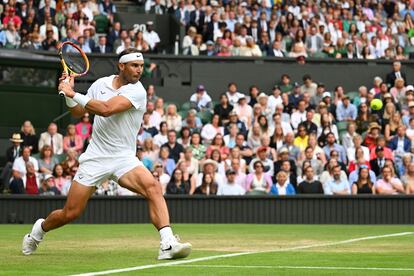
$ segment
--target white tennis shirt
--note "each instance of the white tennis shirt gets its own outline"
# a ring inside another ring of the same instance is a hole
[[[82,159],[100,157],[104,158],[117,157],[128,157],[135,156],[136,152],[136,140],[143,116],[146,110],[146,90],[140,82],[133,84],[124,85],[118,89],[112,88],[112,82],[116,75],[100,78],[94,82],[88,90],[87,95],[93,99],[106,101],[115,96],[120,95],[125,97],[133,104],[129,110],[106,117],[95,115],[94,119],[92,137],[89,145]]]

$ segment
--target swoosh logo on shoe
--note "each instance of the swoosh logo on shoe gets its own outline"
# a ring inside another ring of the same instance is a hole
[[[163,251],[167,251],[172,250],[172,246],[170,244],[169,248],[165,249],[160,249]]]

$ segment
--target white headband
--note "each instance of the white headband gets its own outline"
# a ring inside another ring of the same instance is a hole
[[[144,61],[144,59],[142,53],[131,53],[129,54],[124,55],[119,59],[119,63],[127,63],[133,61]]]

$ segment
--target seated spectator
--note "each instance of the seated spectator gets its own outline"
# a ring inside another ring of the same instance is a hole
[[[153,173],[153,175],[159,182],[161,185],[163,195],[164,194],[166,193],[166,188],[169,182],[170,182],[171,176],[166,173],[164,169],[164,167],[162,163],[157,162],[157,163],[154,164],[152,175]]]
[[[46,132],[43,132],[40,137],[39,142],[38,148],[41,149],[45,145],[50,145],[52,149],[54,154],[62,154],[63,152],[63,136],[59,133],[58,132],[58,128],[56,124],[54,123],[50,123]]]
[[[355,122],[352,121],[348,123],[347,127],[347,131],[342,137],[342,146],[346,149],[352,148],[354,147],[353,138],[358,135],[356,132],[356,126]]]
[[[327,144],[326,145],[323,149],[326,156],[330,156],[330,152],[333,150],[336,150],[339,154],[339,161],[345,164],[347,164],[347,159],[345,151],[342,145],[337,144],[335,140],[335,136],[332,132],[328,134],[326,140]]]
[[[235,111],[238,117],[238,119],[244,123],[247,129],[250,129],[253,120],[252,119],[253,112],[252,107],[247,103],[247,99],[244,95],[239,97],[238,101],[235,105],[234,103],[234,107],[233,111]]]
[[[324,169],[324,165],[323,162],[314,155],[314,150],[311,146],[307,146],[304,152],[304,159],[299,162],[298,167],[300,170],[298,171],[298,175],[301,175],[305,173],[302,169],[304,163],[307,162],[310,164],[313,169],[314,173],[318,176],[322,173]]]
[[[206,144],[210,144],[216,135],[219,134],[224,135],[224,129],[220,124],[220,118],[218,114],[214,114],[211,120],[211,123],[208,123],[203,126],[201,133],[203,140]],[[238,132],[238,129],[236,125],[237,130]]]
[[[169,156],[167,156],[175,161],[175,163],[179,162],[177,161],[182,158],[184,149],[182,145],[178,143],[177,144],[176,134],[174,130],[169,130],[168,133],[168,142],[162,145],[162,147],[167,147],[169,150]]]
[[[352,139],[352,146],[350,147],[345,147],[347,151],[347,156],[348,160],[355,160],[356,147],[357,148],[361,148],[364,154],[363,155],[365,160],[371,160],[370,156],[370,152],[368,148],[362,145],[362,137],[358,134],[356,134]],[[344,140],[344,135],[343,138]]]
[[[189,178],[190,177],[194,175],[198,175],[199,169],[199,161],[193,157],[193,153],[191,148],[189,147],[188,147],[184,149],[184,153],[182,158],[178,161],[177,167],[184,168],[183,171],[184,174],[188,174]]]
[[[377,158],[376,152],[376,148],[378,147],[382,147],[384,152],[384,158],[393,160],[394,159],[394,155],[392,150],[388,147],[387,146],[385,137],[383,135],[379,135],[376,140],[375,145],[374,143],[371,147],[370,156],[370,160]]]
[[[381,127],[377,122],[373,122],[369,124],[369,125],[365,139],[363,144],[367,146],[371,151],[373,147],[374,148],[375,148],[377,139],[380,135]]]
[[[33,163],[29,161],[25,163],[25,174],[21,176],[23,177],[18,178],[16,177],[10,182],[10,186],[9,187],[12,194],[24,194],[37,195],[40,184],[40,179],[35,167]]]
[[[163,98],[159,97],[155,100],[154,107],[156,112],[161,115],[162,118],[165,114],[164,106],[164,102]]]
[[[245,123],[239,120],[237,113],[235,110],[232,110],[229,115],[229,121],[224,127],[224,135],[230,134],[229,133],[229,129],[231,124],[236,124],[239,130],[239,133],[243,135],[246,137],[248,132],[246,127]],[[259,130],[260,132],[260,129]]]
[[[235,106],[235,104],[237,104],[240,98],[245,97],[245,95],[239,92],[238,91],[237,84],[232,82],[228,84],[228,91],[226,92],[229,102],[230,105]]]
[[[194,194],[205,195],[215,195],[219,186],[218,185],[215,181],[213,175],[206,173],[207,174],[203,174],[201,185],[195,189]]]
[[[16,158],[20,157],[22,152],[23,147],[22,144],[24,141],[19,133],[15,133],[11,136],[13,137],[9,139],[13,144],[13,145],[9,147],[6,151],[6,161],[11,163],[12,164]]]
[[[150,160],[153,164],[158,159],[159,151],[159,147],[153,143],[153,139],[151,138],[146,138],[144,141],[142,148],[143,148],[143,158]]]
[[[229,121],[229,117],[230,113],[233,109],[233,105],[230,104],[227,95],[224,93],[220,95],[220,103],[215,106],[214,109],[214,114],[217,114],[219,117],[221,121],[219,122],[223,125],[226,125]]]
[[[395,106],[393,112],[395,113],[390,114],[389,120],[384,120],[384,127],[385,127],[384,131],[384,135],[386,139],[387,142],[389,142],[396,136],[398,129],[399,126],[403,125],[402,123],[402,119],[400,113],[395,111]],[[386,105],[389,106],[393,106],[393,102]],[[384,113],[383,117],[384,119],[387,112],[385,110]]]
[[[404,178],[407,177],[409,178],[410,177],[408,173],[409,173],[411,164],[414,164],[413,160],[413,156],[412,153],[405,153],[402,159],[402,163],[398,171],[400,172],[397,174],[401,176],[401,180],[403,183],[404,187],[406,187],[406,181],[404,181]]]
[[[235,145],[236,147],[236,141],[237,135],[239,132],[239,128],[238,130],[237,125],[232,123],[229,127],[229,133],[223,137],[225,143],[229,149],[232,149]]]
[[[230,152],[229,148],[226,146],[222,135],[221,134],[217,134],[214,138],[212,142],[208,148],[207,147],[206,154],[207,156],[211,156],[211,152],[215,149],[219,150],[220,153],[223,160],[227,159],[228,156]]]
[[[390,140],[388,144],[389,148],[393,151],[394,155],[394,158],[396,162],[401,162],[402,156],[403,158],[404,153],[409,152],[411,152],[411,140],[407,137],[406,132],[406,128],[404,125],[400,125],[397,129],[397,132],[395,136]]]
[[[22,149],[22,155],[14,160],[12,168],[13,172],[12,173],[13,178],[22,178],[27,173],[26,168],[26,164],[27,162],[31,162],[34,168],[35,172],[39,172],[39,167],[38,162],[35,158],[31,156],[31,152],[30,148],[27,147]]]
[[[308,145],[308,139],[309,137],[306,128],[303,126],[299,126],[298,129],[298,134],[294,140],[294,145],[299,148],[300,152],[303,153],[305,149]]]
[[[260,161],[263,166],[263,172],[270,176],[274,176],[274,165],[273,160],[269,159],[267,155],[267,147],[263,146],[261,146],[257,148],[256,153],[256,158],[253,159],[250,163],[249,168],[249,172],[251,173],[255,171],[254,165],[256,161]]]
[[[363,147],[359,147],[355,149],[355,157],[349,164],[348,169],[348,173],[351,173],[356,169],[357,165],[358,163],[360,167],[361,163],[362,164],[366,165],[369,169],[370,167],[370,163],[369,161],[365,159],[364,150],[361,148]]]
[[[173,171],[175,167],[175,163],[174,159],[170,158],[169,159],[170,153],[170,151],[168,147],[164,146],[160,147],[159,158],[157,162],[162,164],[165,169],[165,171],[167,174],[171,176]]]
[[[177,142],[180,144],[185,148],[190,146],[191,140],[191,133],[189,128],[187,127],[182,127],[180,133],[180,138],[177,139]]]
[[[205,158],[206,150],[206,149],[205,145],[201,143],[201,137],[199,133],[198,132],[194,132],[191,136],[191,143],[190,147],[193,153],[193,156],[199,161]]]
[[[31,150],[32,154],[36,154],[38,151],[38,139],[36,136],[35,130],[31,122],[27,120],[23,124],[21,128],[20,134],[22,139],[23,139],[22,147],[29,147]]]
[[[326,170],[320,175],[319,180],[322,184],[325,192],[325,188],[328,182],[334,180],[333,171],[336,166],[338,166],[338,162],[337,159],[330,159],[327,164],[326,166]],[[349,182],[348,179],[347,174],[343,171],[341,169],[340,176],[341,182],[345,182],[345,181]]]
[[[350,187],[348,180],[341,180],[341,167],[337,164],[333,169],[332,173],[333,177],[333,179],[328,181],[327,182],[324,187],[324,193],[327,195],[347,195],[351,194]]]
[[[92,49],[92,52],[97,53],[104,54],[108,53],[112,53],[113,51],[113,50],[112,46],[108,43],[106,35],[103,35],[99,36],[97,47],[96,45],[95,48]]]
[[[157,32],[153,30],[153,23],[152,21],[148,21],[146,24],[146,29],[143,35],[145,41],[149,44],[151,52],[156,53],[158,52],[158,45],[161,41],[159,37]]]
[[[59,163],[57,159],[53,154],[52,149],[50,146],[46,145],[40,150],[40,159],[38,160],[39,166],[39,171],[44,174],[52,174],[54,166]]]
[[[175,169],[173,173],[169,183],[167,185],[166,190],[166,194],[189,194],[190,188],[190,184],[187,179],[186,182],[183,178],[183,172],[179,169]]]
[[[381,146],[377,146],[375,149],[376,156],[377,156],[376,158],[371,160],[370,163],[370,168],[373,170],[376,175],[380,175],[382,170],[385,165],[385,161],[390,159],[385,158],[384,153],[384,148]]]
[[[212,111],[212,100],[210,96],[208,94],[204,86],[205,85],[198,85],[196,91],[190,98],[190,105],[192,109],[194,109],[199,112],[206,111]]]
[[[168,127],[166,122],[164,121],[162,121],[159,126],[159,132],[158,134],[154,136],[153,140],[154,144],[160,147],[164,144],[168,142]]]
[[[278,150],[283,146],[284,142],[284,132],[282,127],[281,124],[278,124],[274,126],[274,129],[273,134],[270,139],[270,147],[276,150]]]
[[[323,149],[318,145],[316,135],[313,133],[312,132],[309,136],[308,141],[309,146],[312,147],[313,151],[313,158],[316,159],[320,160],[322,163],[322,164],[326,164],[327,160],[327,157],[326,157]]]
[[[183,127],[187,127],[189,128],[191,133],[196,132],[200,132],[202,127],[203,126],[201,121],[200,118],[196,117],[197,113],[197,111],[192,109],[188,111],[187,117],[183,119],[182,125]]]
[[[257,151],[257,150],[261,145],[261,129],[259,124],[258,123],[254,123],[248,134],[247,144],[253,151]]]
[[[294,143],[294,136],[293,132],[289,132],[285,134],[285,140],[284,147],[288,149],[289,158],[296,161],[299,160],[300,154],[300,149],[292,143]]]
[[[83,141],[84,143],[88,140],[90,139],[92,131],[92,125],[90,122],[90,120],[89,113],[86,113],[81,117],[81,121],[75,125],[76,135],[79,135]]]
[[[66,158],[61,164],[66,175],[72,175],[73,171],[73,168],[77,168],[79,167],[79,163],[77,159],[78,155],[76,151],[72,149],[69,149],[67,152],[67,156]]]
[[[296,193],[295,189],[289,181],[287,173],[283,171],[281,171],[277,173],[276,177],[276,181],[277,182],[272,185],[270,190],[270,194],[275,195],[295,195]]]
[[[224,184],[224,175],[221,174],[217,172],[218,168],[218,165],[216,161],[210,159],[206,159],[202,164],[201,166],[202,170],[202,173],[200,173],[196,176],[192,178],[191,183],[192,188],[191,189],[190,194],[193,194],[196,188],[201,186],[203,178],[205,174],[210,174],[214,180],[215,184],[216,182],[218,186],[220,186]]]
[[[164,114],[163,119],[167,124],[168,129],[171,130],[178,132],[181,130],[182,126],[182,118],[177,112],[177,108],[175,104],[169,104],[167,107],[166,114]]]
[[[63,187],[67,185],[67,182],[71,182],[72,179],[65,174],[63,169],[62,165],[58,164],[56,164],[53,169],[53,174],[55,183],[55,187],[60,191],[62,191]]]
[[[228,169],[226,172],[226,180],[224,184],[218,187],[217,195],[244,195],[245,191],[243,187],[239,185],[236,181],[236,173],[237,172],[232,169]]]
[[[370,172],[368,166],[361,165],[359,168],[358,177],[357,181],[352,183],[352,194],[375,194],[374,184],[371,180],[369,172]]]
[[[207,159],[208,158],[216,162],[217,166],[217,172],[223,176],[225,175],[225,163],[223,159],[221,157],[220,151],[217,149],[213,149],[215,150],[212,150],[210,155],[207,155]]]
[[[40,186],[38,191],[39,195],[47,196],[60,195],[60,191],[55,187],[54,179],[53,175],[47,173],[42,181],[41,186]]]
[[[246,193],[249,194],[268,194],[270,191],[272,184],[273,186],[272,180],[270,176],[264,172],[264,166],[262,162],[260,161],[255,161],[253,164],[254,171],[247,175],[246,180]]]
[[[298,184],[297,189],[298,194],[323,194],[324,192],[323,187],[320,181],[316,180],[315,179],[314,170],[312,166],[308,166],[304,168],[304,180]]]
[[[136,156],[143,164],[148,170],[151,170],[153,167],[153,163],[150,159],[145,157],[144,155],[144,151],[142,146],[138,145],[137,144],[136,151]]]
[[[387,166],[384,166],[381,171],[383,178],[376,181],[375,186],[374,185],[377,194],[398,194],[405,193],[405,191],[402,183],[399,179],[394,176],[393,177],[393,172],[391,168]]]
[[[262,53],[259,47],[251,36],[248,36],[246,39],[246,45],[241,47],[240,52],[240,56],[244,56],[261,57],[262,55]]]
[[[75,125],[71,124],[70,123],[67,127],[67,134],[63,139],[63,149],[65,153],[66,153],[68,149],[72,149],[77,150],[78,154],[82,153],[83,149],[83,141],[81,136],[76,134],[76,129]]]

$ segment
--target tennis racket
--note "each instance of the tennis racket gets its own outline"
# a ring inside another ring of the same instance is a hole
[[[89,61],[86,55],[79,46],[72,42],[68,41],[63,43],[59,49],[59,54],[63,70],[67,74],[67,78],[63,82],[70,82],[70,75],[73,77],[79,77],[84,75],[88,73],[89,67]],[[59,96],[65,96],[65,93],[63,91],[59,91]]]

